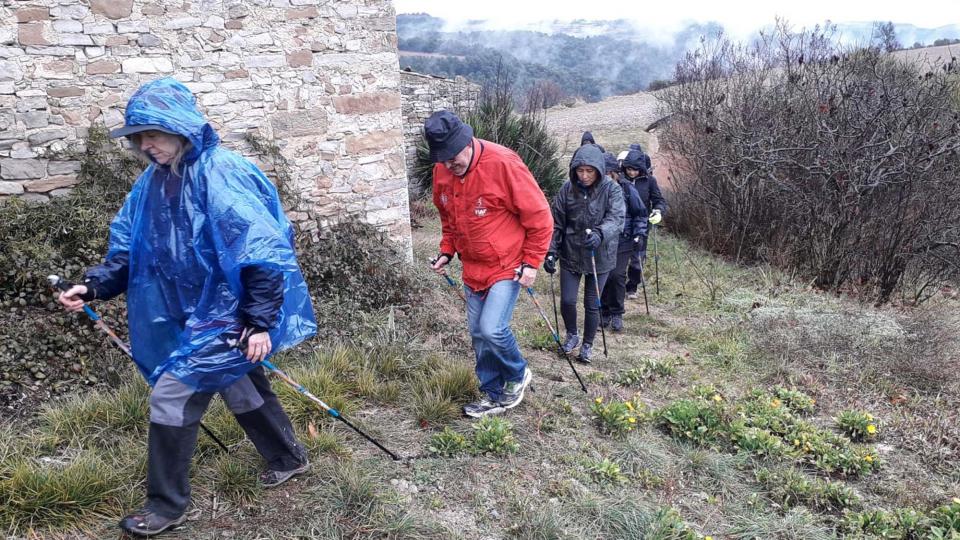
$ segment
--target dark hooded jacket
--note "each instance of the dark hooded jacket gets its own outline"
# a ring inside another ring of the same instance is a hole
[[[126,290],[130,339],[135,363],[151,385],[167,372],[197,391],[214,392],[227,387],[255,367],[232,343],[244,327],[252,324],[268,330],[276,352],[295,345],[317,331],[307,286],[297,263],[292,225],[286,219],[275,187],[252,162],[220,146],[217,134],[197,108],[195,98],[185,86],[170,77],[148,82],[131,97],[125,113],[126,125],[157,125],[190,141],[179,174],[153,162],[140,176],[111,225],[107,263],[92,269],[86,276],[98,289]],[[259,303],[280,304],[268,320],[250,320],[258,314],[244,310],[251,296],[264,296]],[[265,290],[251,290],[250,268],[262,268],[271,278],[263,281]],[[283,284],[279,294],[269,282],[274,278]]]
[[[588,144],[592,144],[597,146],[601,151],[601,152],[605,152],[604,148],[596,143],[593,136],[591,132],[586,131],[582,134],[581,141],[581,146]]]
[[[620,236],[620,252],[631,250],[634,248],[633,239],[638,236],[644,237],[647,235],[648,221],[648,212],[633,184],[625,179],[622,175],[618,181],[624,196],[625,205],[624,228]]]
[[[561,267],[573,273],[582,274],[592,273],[591,252],[584,245],[587,229],[599,231],[603,236],[601,244],[595,253],[597,273],[602,274],[614,269],[619,238],[624,226],[625,205],[623,193],[618,183],[603,174],[605,170],[603,152],[597,145],[589,144],[580,147],[575,153],[569,167],[570,180],[563,185],[553,201],[552,210],[554,221],[554,230],[549,252],[559,257]],[[588,188],[581,185],[575,171],[581,164],[596,168],[599,179]]]
[[[640,175],[633,179],[632,182],[638,193],[646,209],[651,212],[656,208],[666,215],[667,203],[660,190],[655,177],[650,173],[647,165],[649,158],[642,152],[635,150],[630,150],[622,163],[621,169],[625,180],[631,181],[626,172],[626,168],[630,167],[640,171]]]
[[[638,236],[646,236],[647,230],[648,213],[632,182],[626,181],[620,171],[620,166],[616,156],[608,152],[604,154],[606,171],[607,175],[615,173],[615,179],[623,191],[625,206],[624,228],[620,238],[620,246],[618,251],[623,252],[634,248],[633,239]]]

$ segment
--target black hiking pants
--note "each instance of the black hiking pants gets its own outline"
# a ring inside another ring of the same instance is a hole
[[[150,423],[148,439],[148,459],[146,509],[169,518],[176,518],[184,513],[190,501],[189,469],[197,441],[200,421],[214,394],[196,391],[168,374],[163,374],[155,386],[150,396]],[[225,403],[247,435],[272,470],[285,471],[297,468],[307,459],[305,449],[298,443],[291,423],[272,390],[262,367],[258,366],[232,385],[219,392]]]
[[[597,305],[597,287],[592,273],[582,275],[571,272],[561,267],[560,272],[561,304],[561,314],[567,334],[577,334],[577,300],[581,276],[584,276],[584,293],[583,298],[584,312],[584,330],[582,335],[584,344],[592,345],[599,325],[599,309]],[[610,272],[597,275],[600,290],[602,290]]]
[[[635,246],[632,239],[622,240],[618,248],[616,267],[611,273],[602,290],[601,301],[601,317],[607,318],[613,315],[623,315],[625,311],[624,303],[626,290],[628,264],[635,251]]]

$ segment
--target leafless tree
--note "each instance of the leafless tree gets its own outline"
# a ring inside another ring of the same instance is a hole
[[[677,65],[676,80],[682,83],[663,93],[672,121],[661,137],[662,147],[670,149],[674,161],[675,221],[682,231],[705,246],[744,261],[769,261],[810,277],[820,288],[854,290],[881,303],[889,301],[897,287],[910,286],[919,300],[946,281],[960,278],[960,67],[955,60],[932,67],[906,63],[873,48],[853,49],[838,46],[831,28],[794,32],[783,22],[748,46],[724,39],[704,44]]]

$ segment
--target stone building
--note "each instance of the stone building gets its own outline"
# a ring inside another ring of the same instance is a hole
[[[417,145],[421,138],[423,122],[433,112],[445,109],[460,113],[472,109],[478,102],[481,91],[480,85],[473,83],[462,77],[450,79],[403,70],[400,74],[400,91],[402,100],[403,134],[408,177],[416,161]]]
[[[302,199],[288,214],[304,228],[317,227],[351,214],[388,230],[391,236],[410,247],[409,209],[404,161],[395,12],[390,0],[0,0],[0,195],[42,200],[65,193],[76,182],[79,163],[55,159],[59,151],[82,142],[91,124],[102,124],[111,129],[121,124],[126,100],[142,83],[163,76],[173,76],[190,87],[227,146],[250,155],[244,136],[252,131],[276,143],[289,166],[294,189]]]

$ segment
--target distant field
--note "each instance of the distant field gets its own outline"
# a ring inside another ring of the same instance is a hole
[[[939,61],[949,62],[951,58],[960,56],[960,44],[949,45],[897,51],[893,53],[897,57],[912,61],[933,63]]]
[[[465,59],[465,56],[451,55],[439,53],[433,53],[410,51],[404,51],[400,50],[398,55],[401,57],[415,57],[438,58],[455,58],[461,60]]]
[[[556,107],[547,111],[547,124],[550,131],[561,143],[565,155],[569,157],[579,144],[583,131],[591,131],[597,143],[614,153],[627,148],[632,143],[640,143],[649,153],[656,153],[658,146],[656,137],[643,131],[647,126],[659,117],[660,104],[655,94],[642,92],[632,95],[611,97],[596,103],[583,104],[573,107]]]

